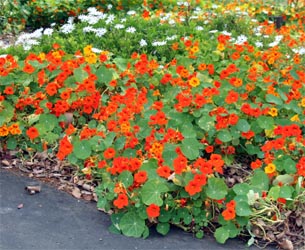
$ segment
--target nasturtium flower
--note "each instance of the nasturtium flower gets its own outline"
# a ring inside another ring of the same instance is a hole
[[[196,87],[200,85],[200,80],[196,77],[192,77],[189,81],[189,85],[193,87]]]
[[[271,108],[268,113],[270,116],[275,117],[278,115],[278,110],[275,108]]]
[[[32,140],[38,137],[39,135],[39,133],[36,127],[30,127],[26,132],[27,136]]]
[[[127,206],[128,204],[128,198],[126,194],[119,194],[117,198],[117,200],[116,198],[113,202],[114,206],[115,206],[120,209],[121,209]]]
[[[7,126],[5,125],[4,125],[0,127],[0,136],[3,137],[8,135],[9,134],[9,130]]]
[[[264,169],[266,174],[272,174],[276,171],[276,167],[273,163],[269,163],[265,168],[266,169]]]
[[[160,207],[154,204],[149,205],[146,209],[146,210],[148,217],[153,218],[155,218],[159,216],[160,214]]]

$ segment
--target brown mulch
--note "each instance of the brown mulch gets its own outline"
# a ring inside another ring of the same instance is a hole
[[[55,156],[51,156],[44,152],[35,154],[31,156],[30,154],[24,154],[24,152],[12,151],[4,153],[4,152],[0,150],[0,166],[17,175],[29,177],[46,183],[58,189],[66,192],[78,199],[83,199],[89,201],[97,201],[97,197],[94,191],[96,184],[89,180],[78,174],[77,168],[65,162],[59,161]]]

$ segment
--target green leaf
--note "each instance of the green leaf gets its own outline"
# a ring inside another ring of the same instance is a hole
[[[214,234],[214,236],[216,239],[216,241],[222,244],[224,244],[227,240],[229,237],[229,231],[223,227],[219,227],[221,228],[217,228]]]
[[[119,226],[123,234],[129,237],[133,237],[140,238],[143,233],[145,229],[145,220],[141,219],[136,213],[132,212],[129,212],[124,215],[123,216],[120,221]]]
[[[17,140],[13,137],[9,137],[7,141],[7,149],[12,150],[14,150],[16,148],[17,144]]]
[[[293,68],[291,71],[290,69],[290,74],[295,80],[299,80],[300,79],[298,74],[297,73]]]
[[[158,206],[162,206],[163,202],[163,199],[161,198],[161,194],[166,192],[168,191],[168,187],[158,179],[153,179],[148,181],[143,185],[140,195],[141,193],[141,198],[144,204],[146,205],[155,204]]]
[[[290,186],[282,186],[280,189],[279,197],[284,198],[291,198],[292,196],[293,191],[294,193],[294,188]]]
[[[102,82],[108,84],[113,78],[113,71],[114,70],[110,69],[107,68],[103,66],[101,67],[96,71],[96,75],[98,78],[99,82]]]
[[[278,105],[282,105],[283,103],[282,99],[278,97],[271,94],[267,94],[266,97],[266,101],[269,103],[273,103]]]
[[[212,117],[207,114],[203,115],[202,116],[198,121],[198,124],[200,128],[206,131],[210,131],[215,126],[213,117]]]
[[[280,175],[276,176],[276,177],[272,183],[275,187],[275,185],[279,185],[280,182],[283,185],[291,185],[294,181],[294,180],[293,176],[292,176],[288,174],[283,174],[285,175]]]
[[[119,175],[118,179],[124,186],[126,188],[130,187],[133,183],[133,177],[131,172],[129,171],[124,171]]]
[[[76,68],[74,71],[74,75],[76,82],[82,82],[88,77],[88,73],[82,69],[80,68]]]
[[[254,172],[254,174],[251,179],[251,187],[258,189],[256,190],[254,191],[267,191],[269,188],[269,179],[266,173],[260,169],[256,169]]]
[[[120,71],[124,71],[127,67],[128,60],[124,58],[116,57],[118,58],[116,58],[113,60],[116,65]]]
[[[216,177],[212,177],[208,179],[208,183],[206,191],[207,196],[212,199],[219,200],[225,198],[228,192],[227,191],[227,187],[223,179],[215,178]]]
[[[170,224],[168,223],[158,223],[157,227],[156,228],[157,232],[163,235],[165,235],[169,232],[170,228]]]
[[[39,125],[43,127],[44,131],[52,131],[57,124],[58,126],[58,120],[55,115],[51,114],[41,114],[39,117]]]
[[[223,142],[228,142],[232,140],[232,136],[229,131],[230,130],[225,129],[220,131],[219,131],[217,135],[217,138]]]
[[[272,129],[273,129],[274,125],[274,121],[272,117],[266,116],[261,116],[257,118],[257,121],[260,128],[269,130]]]
[[[168,143],[164,145],[164,149],[162,155],[162,156],[164,160],[164,165],[166,165],[172,168],[173,166],[173,162],[174,160],[177,156],[177,154],[175,150],[176,146],[177,145],[169,144]]]
[[[237,124],[236,126],[239,131],[244,132],[248,132],[250,130],[250,126],[248,122],[246,122],[248,121],[244,119],[240,119]]]
[[[192,160],[196,159],[199,155],[199,150],[201,145],[198,141],[197,139],[191,138],[187,138],[182,141],[181,150],[186,157],[190,160]]]
[[[5,123],[11,122],[10,121],[14,115],[14,109],[12,105],[9,102],[5,101],[4,101],[0,104],[5,108],[1,111],[0,112],[0,126],[1,126]]]
[[[236,214],[239,216],[247,216],[251,215],[252,212],[248,203],[244,201],[239,201],[241,202],[236,202],[236,206],[235,211],[236,209]]]
[[[275,200],[277,200],[279,198],[280,188],[279,186],[273,186],[275,187],[271,187],[268,193],[268,198]]]
[[[91,156],[91,148],[90,143],[86,140],[81,140],[83,141],[78,140],[73,143],[74,148],[73,149],[73,154],[79,159],[85,160],[86,159]]]
[[[112,146],[113,144],[114,138],[116,137],[116,133],[115,132],[111,132],[107,134],[106,137],[103,142],[104,142],[105,147],[108,148]]]
[[[237,183],[239,184],[235,184],[233,187],[233,191],[237,194],[235,195],[246,195],[250,189],[250,188],[249,184],[245,183]]]
[[[186,125],[182,128],[181,132],[184,138],[196,138],[196,132],[191,124],[191,123],[189,124],[184,124]]]

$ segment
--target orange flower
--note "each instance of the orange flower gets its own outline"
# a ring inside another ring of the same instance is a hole
[[[7,126],[5,125],[4,125],[0,127],[0,137],[3,137],[8,135],[9,134],[9,130]]]
[[[18,124],[16,123],[11,125],[10,125],[9,129],[8,127],[9,132],[13,135],[21,134],[21,131]]]
[[[148,217],[155,218],[159,216],[160,214],[160,207],[154,204],[150,204],[152,205],[148,205],[150,206],[146,208],[146,210]]]
[[[140,184],[144,183],[147,179],[147,175],[146,171],[140,171],[134,175],[134,181],[139,184]]]
[[[201,192],[202,188],[202,186],[200,182],[196,180],[191,180],[185,187],[185,191],[189,193],[190,196],[192,196],[196,194],[197,193]]]
[[[115,155],[116,152],[115,149],[111,148],[109,148],[105,150],[103,156],[104,154],[104,158],[107,159],[112,159]]]
[[[226,209],[222,212],[222,216],[223,216],[225,220],[232,220],[236,217],[235,208],[236,202],[233,200],[231,200],[228,204],[227,202]]]
[[[127,206],[128,204],[128,198],[126,194],[119,194],[117,198],[118,199],[115,199],[113,203],[117,208],[121,209]]]
[[[37,128],[33,127],[30,127],[26,132],[26,133],[31,140],[32,140],[38,137],[39,136],[39,132],[38,132]]]
[[[4,89],[4,93],[7,95],[11,95],[14,94],[14,88],[12,86],[8,86]]]
[[[236,102],[238,101],[238,97],[239,97],[238,93],[232,90],[230,91],[229,92],[225,100],[225,101],[227,104],[231,104]]]
[[[156,171],[159,176],[164,178],[168,178],[171,174],[171,169],[167,166],[161,166],[159,167],[158,167]]]

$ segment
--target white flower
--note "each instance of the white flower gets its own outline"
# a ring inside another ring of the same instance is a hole
[[[109,24],[112,23],[115,18],[116,17],[112,14],[110,15],[109,15],[105,22],[107,23],[105,24]]]
[[[133,27],[128,27],[126,30],[126,32],[131,33],[135,33],[136,31],[137,30]]]
[[[166,37],[166,40],[171,41],[176,39],[177,37],[177,35],[174,35],[170,37]]]
[[[122,29],[126,27],[122,24],[117,24],[113,27],[116,29]]]
[[[112,9],[112,7],[113,7],[110,3],[107,7],[108,10]]]
[[[122,18],[121,20],[122,24],[124,22],[126,22],[126,18]]]
[[[135,15],[136,13],[137,12],[133,10],[129,10],[127,13],[127,15]]]
[[[248,40],[246,36],[245,35],[242,35],[238,36],[236,41],[235,44],[241,45]]]
[[[262,47],[263,47],[263,43],[258,41],[256,43],[255,41],[255,46],[259,48]]]
[[[43,35],[51,36],[53,32],[53,29],[49,28],[47,28],[43,31]]]
[[[293,52],[300,55],[304,55],[305,53],[305,47],[299,47],[301,48],[296,48],[292,49]]]
[[[74,24],[64,24],[60,29],[61,32],[65,34],[68,34],[72,32],[75,28]]]
[[[95,53],[101,53],[103,51],[97,48],[92,48],[91,51]]]
[[[91,26],[86,26],[88,27],[84,27],[83,30],[84,33],[94,32],[96,30]]]
[[[209,33],[217,33],[219,31],[217,30],[210,30]]]
[[[283,39],[283,35],[278,35],[276,36],[275,37],[275,41],[279,42],[280,41]]]
[[[140,46],[142,47],[147,46],[147,42],[143,39],[141,39],[140,42]]]
[[[171,19],[171,21],[170,19],[168,23],[171,25],[174,25],[176,23],[175,20]]]
[[[274,42],[268,44],[269,47],[274,47],[278,45],[278,42],[274,41]]]
[[[197,25],[196,30],[201,31],[204,29],[202,26],[198,26]]]
[[[231,36],[233,34],[229,33],[231,32],[225,31],[220,32],[224,35]]]
[[[152,46],[163,46],[167,44],[167,42],[165,41],[154,41],[152,44]]]
[[[95,31],[94,31],[96,35],[96,36],[101,37],[108,31],[104,28],[97,28],[99,29],[95,29]]]
[[[53,27],[57,24],[55,23],[51,23],[51,25],[49,26]]]

